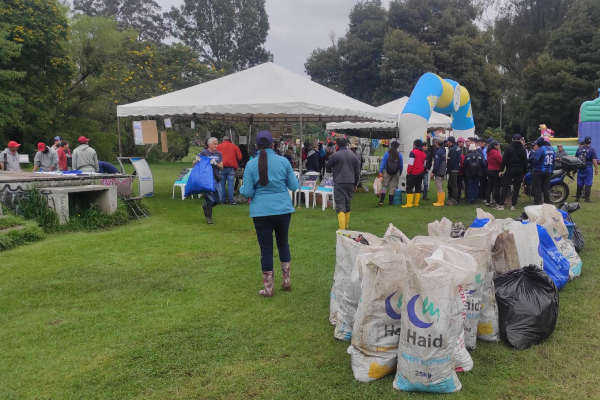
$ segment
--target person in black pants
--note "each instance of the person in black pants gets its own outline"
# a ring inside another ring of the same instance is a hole
[[[532,187],[535,205],[541,205],[543,197],[543,203],[551,204],[550,191],[550,183],[555,160],[555,153],[549,142],[545,138],[541,137],[535,143],[534,148],[535,152],[532,158],[533,168]]]
[[[448,205],[454,205],[458,204],[459,197],[458,174],[460,170],[461,158],[461,153],[455,143],[455,138],[451,136],[445,141],[448,148],[447,164],[448,182],[448,199],[446,203]]]
[[[502,187],[500,202],[495,208],[497,210],[504,210],[504,204],[508,195],[509,189],[511,185],[513,186],[512,203],[511,210],[515,210],[522,182],[528,166],[527,155],[526,151],[521,140],[521,135],[515,133],[512,143],[507,147],[503,156],[501,169]]]

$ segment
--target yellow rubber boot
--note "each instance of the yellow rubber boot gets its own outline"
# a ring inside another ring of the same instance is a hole
[[[421,197],[421,193],[415,193],[414,202],[414,207],[418,207],[419,205],[419,201]]]
[[[438,207],[444,206],[445,198],[445,192],[438,192],[437,195],[437,202],[432,204],[435,206]]]
[[[338,218],[339,230],[345,230],[346,224],[346,219],[345,214],[347,214],[343,212],[339,212],[337,215]]]
[[[407,193],[406,195],[407,201],[405,205],[401,206],[403,208],[412,208],[415,195],[414,193]]]
[[[349,224],[350,217],[351,213],[350,212],[346,212],[345,215],[345,228],[347,231]]]

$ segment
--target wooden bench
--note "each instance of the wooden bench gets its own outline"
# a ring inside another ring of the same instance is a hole
[[[108,214],[112,214],[116,212],[118,203],[117,196],[117,186],[91,185],[83,185],[81,186],[55,187],[48,187],[39,189],[41,194],[45,196],[48,202],[49,207],[55,211],[59,218],[60,224],[64,224],[69,222],[69,210],[72,208],[82,208],[87,209],[90,204],[97,204],[99,210]]]

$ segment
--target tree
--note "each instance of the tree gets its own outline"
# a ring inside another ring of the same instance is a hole
[[[23,99],[20,111],[22,123],[4,127],[5,135],[10,136],[15,140],[33,143],[37,140],[51,136],[54,131],[53,125],[64,99],[64,90],[70,83],[73,69],[73,65],[66,49],[68,22],[65,9],[60,6],[56,0],[13,0],[0,9],[0,20],[8,30],[8,35],[4,34],[5,39],[21,46],[20,54],[14,54],[7,59],[3,56],[4,62],[3,69],[10,71],[19,71],[21,79],[4,81],[2,85],[2,93],[13,92]]]
[[[164,40],[168,32],[168,27],[164,20],[161,7],[153,0],[74,0],[73,3],[74,10],[83,12],[86,15],[93,17],[103,17],[117,20],[121,30],[132,28],[138,33],[141,40],[148,40],[158,44]]]
[[[172,22],[172,34],[199,54],[203,62],[210,64],[218,70],[238,71],[272,60],[272,54],[264,48],[269,28],[268,16],[265,9],[265,0],[185,0],[180,8],[172,7],[169,16]]]
[[[349,15],[350,19],[349,29],[345,37],[339,40],[339,52],[342,58],[340,80],[346,94],[357,99],[372,104],[374,94],[380,83],[379,71],[383,60],[383,43],[387,28],[387,12],[382,6],[381,0],[373,0],[371,1],[361,1],[356,4]]]
[[[403,96],[409,96],[418,80],[424,73],[436,71],[433,62],[433,57],[430,50],[430,46],[419,41],[404,31],[399,29],[394,29],[387,34],[384,43],[384,50],[383,61],[380,72],[381,84],[377,91],[375,98],[376,103],[385,103],[396,99]]]
[[[13,59],[19,56],[21,51],[21,46],[17,43],[13,41],[7,40],[9,33],[9,26],[6,24],[0,24],[0,89],[0,111],[0,133],[4,132],[7,127],[16,126],[21,123],[21,118],[20,107],[22,106],[23,98],[18,92],[9,88],[17,81],[25,77],[25,73],[13,69],[9,69]],[[6,142],[8,138],[2,136],[2,141]],[[0,9],[4,4],[0,3]]]
[[[338,49],[336,36],[332,31],[330,35],[331,46],[325,49],[319,48],[313,51],[305,63],[305,72],[310,76],[313,81],[330,88],[339,92],[343,92],[342,82],[340,77],[341,73],[341,57]]]

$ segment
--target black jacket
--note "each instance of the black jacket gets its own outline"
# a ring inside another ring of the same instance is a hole
[[[449,149],[448,153],[447,170],[448,172],[455,171],[459,171],[460,169],[461,157],[461,152],[457,145],[452,145]]]
[[[525,149],[520,141],[514,141],[506,147],[503,157],[502,162],[501,171],[504,171],[506,169],[522,169],[524,174],[527,172],[528,163],[527,158],[527,153]]]
[[[339,151],[330,156],[329,160],[326,165],[326,170],[329,172],[333,172],[333,176],[334,184],[351,184],[358,185],[360,178],[360,162],[356,155],[350,151],[347,147],[340,147]]]

